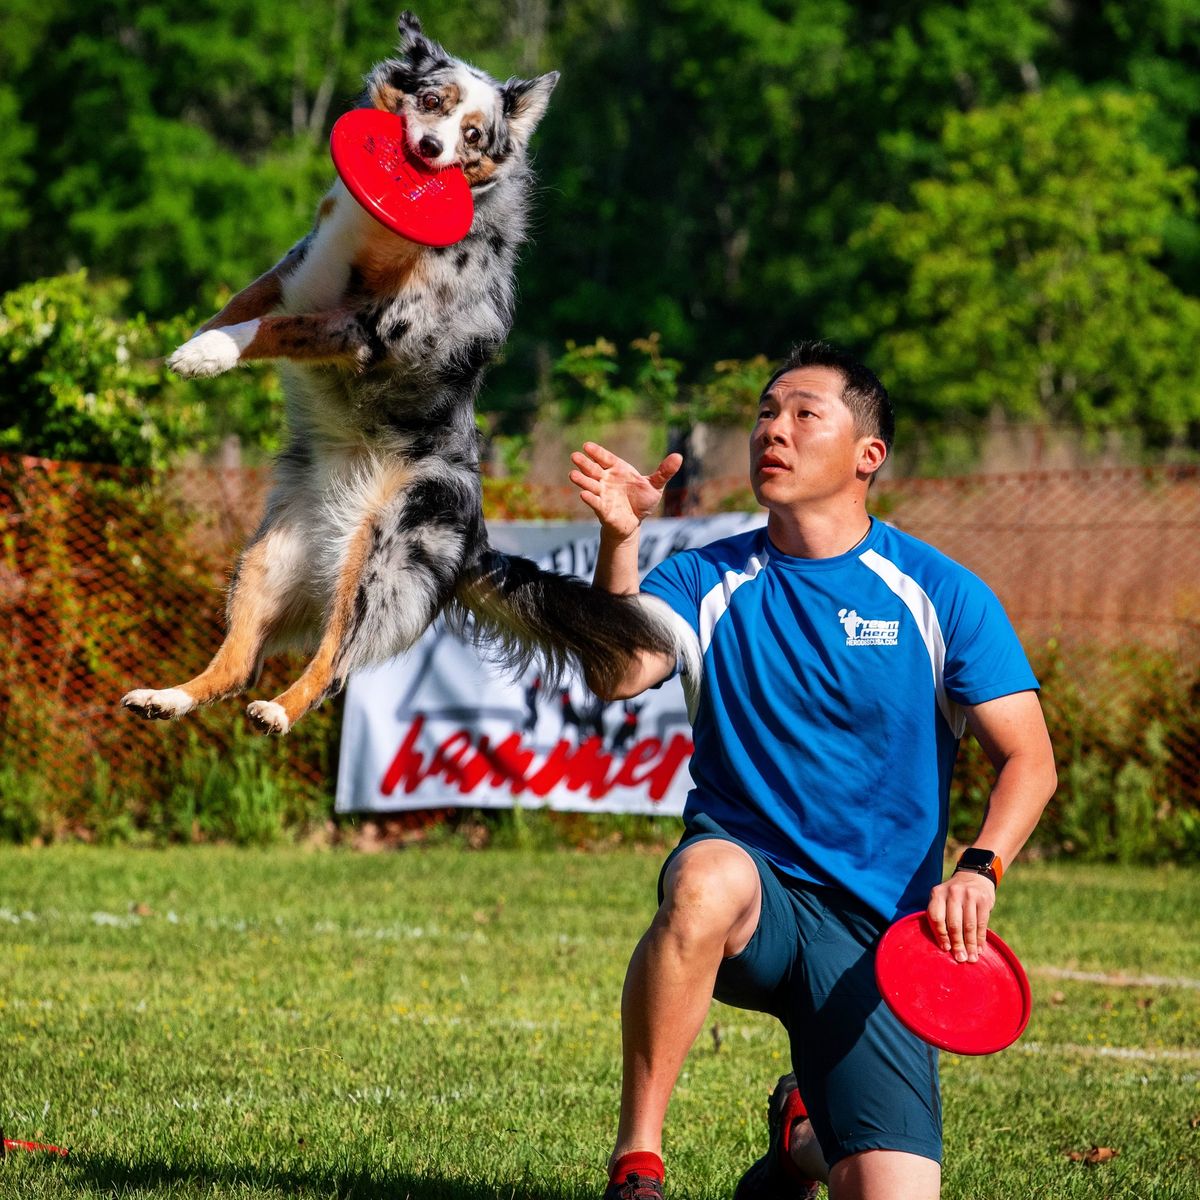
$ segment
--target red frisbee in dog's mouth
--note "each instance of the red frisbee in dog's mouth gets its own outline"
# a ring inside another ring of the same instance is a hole
[[[360,205],[383,225],[411,241],[430,246],[449,246],[463,239],[471,228],[474,212],[469,182],[458,165],[434,170],[408,152],[402,115],[371,108],[353,110],[343,115],[333,126],[329,148],[338,174]]]
[[[900,919],[887,930],[877,947],[875,963],[876,982],[882,997],[901,1023],[923,1040],[951,1052],[967,1055],[990,1054],[1003,1049],[1020,1037],[1030,1018],[1032,1003],[1028,979],[1014,952],[990,929],[977,961],[960,963],[939,945],[924,911]]]

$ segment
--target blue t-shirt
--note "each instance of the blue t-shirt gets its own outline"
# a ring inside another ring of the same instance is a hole
[[[685,652],[681,659],[695,745],[685,817],[704,813],[795,878],[843,888],[888,919],[926,906],[930,889],[941,881],[950,778],[966,719],[962,707],[1039,686],[998,598],[980,579],[927,544],[874,520],[866,539],[847,554],[821,560],[785,556],[770,543],[765,527],[673,555],[649,573],[640,587],[671,607]]]

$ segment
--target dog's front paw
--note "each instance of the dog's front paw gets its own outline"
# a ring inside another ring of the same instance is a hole
[[[181,716],[190,711],[196,706],[193,698],[180,688],[157,689],[140,689],[128,692],[122,699],[120,704],[141,716],[151,719],[171,720]]]
[[[167,366],[178,375],[187,378],[211,377],[232,369],[240,362],[242,352],[253,340],[260,323],[255,320],[199,333],[179,348],[167,359]]]
[[[282,706],[273,701],[254,701],[247,706],[247,714],[255,728],[261,733],[283,735],[289,731],[290,723],[286,712]]]

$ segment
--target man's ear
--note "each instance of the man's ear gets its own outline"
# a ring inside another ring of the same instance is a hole
[[[501,89],[503,110],[512,138],[522,145],[526,144],[545,113],[550,96],[560,77],[559,72],[553,71],[531,80],[511,79]]]
[[[872,437],[865,441],[862,447],[858,468],[860,473],[869,476],[871,483],[888,457],[887,445],[882,438]]]

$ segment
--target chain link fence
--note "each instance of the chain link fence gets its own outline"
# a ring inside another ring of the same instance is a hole
[[[154,477],[143,472],[0,456],[0,837],[101,836],[148,829],[172,837],[270,835],[279,822],[322,819],[329,813],[338,731],[338,706],[328,702],[285,739],[263,741],[227,703],[176,724],[148,723],[118,709],[119,698],[130,687],[176,685],[200,671],[221,640],[224,587],[239,547],[258,521],[269,482],[265,469],[195,470]],[[1001,597],[1044,683],[1043,700],[1059,760],[1061,784],[1040,836],[1065,850],[1125,859],[1200,855],[1200,467],[1163,467],[889,481],[871,494],[875,513],[942,550],[983,577]],[[573,490],[485,480],[488,518],[581,517]],[[966,742],[955,778],[952,832],[968,839],[987,795],[989,769],[977,745]],[[675,499],[692,514],[746,506],[745,478],[729,478]],[[255,695],[275,695],[303,664],[285,659],[270,663]]]

